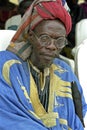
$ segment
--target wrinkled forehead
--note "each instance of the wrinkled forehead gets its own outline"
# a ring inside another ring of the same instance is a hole
[[[66,34],[66,30],[65,26],[62,21],[58,20],[60,19],[56,19],[54,20],[44,20],[39,23],[33,30],[35,32],[40,34],[42,32],[48,32],[53,31],[55,34],[55,32],[59,32],[59,30],[61,34],[62,33]]]

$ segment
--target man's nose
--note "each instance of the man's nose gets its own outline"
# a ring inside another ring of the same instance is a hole
[[[57,49],[55,45],[55,39],[52,39],[47,47],[48,48],[54,50],[56,50]]]

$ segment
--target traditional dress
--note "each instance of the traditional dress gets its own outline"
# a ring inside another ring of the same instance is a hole
[[[83,126],[79,118],[75,113],[75,109],[73,101],[71,85],[72,82],[76,82],[77,85],[80,93],[81,93],[82,104],[83,116],[84,116],[87,109],[87,107],[84,99],[82,90],[80,84],[68,65],[59,59],[55,59],[54,62],[49,69],[50,80],[49,99],[48,108],[47,112],[41,103],[38,95],[38,91],[37,86],[32,75],[29,61],[25,61],[25,62],[14,54],[8,51],[6,51],[0,53],[0,85],[1,89],[0,90],[0,130],[10,130],[8,129],[15,130],[32,130],[30,129],[39,130],[83,130]]]

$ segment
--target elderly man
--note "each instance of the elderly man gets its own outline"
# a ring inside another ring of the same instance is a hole
[[[32,130],[30,129],[39,130],[83,130],[83,116],[85,115],[87,108],[83,94],[82,89],[76,77],[71,70],[69,66],[58,58],[58,56],[63,47],[67,44],[66,36],[68,35],[71,29],[71,18],[70,16],[62,4],[61,0],[35,0],[27,11],[23,17],[22,21],[18,29],[6,51],[0,53],[0,87],[1,85],[0,94],[0,130]],[[76,102],[76,98],[78,98],[78,102]],[[77,112],[79,108],[80,113]],[[75,92],[72,91],[77,91],[75,96]],[[80,105],[76,104],[80,102]]]

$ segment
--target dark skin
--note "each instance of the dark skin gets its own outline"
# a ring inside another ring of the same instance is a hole
[[[34,65],[40,70],[43,72],[44,68],[49,67],[53,62],[54,58],[58,57],[59,54],[61,50],[56,47],[54,43],[55,41],[56,40],[52,40],[50,45],[46,46],[42,46],[42,45],[35,36],[34,34],[35,33],[38,37],[44,34],[46,34],[55,39],[56,39],[62,36],[65,37],[66,35],[66,31],[65,27],[62,22],[61,22],[58,20],[46,20],[42,21],[38,26],[37,25],[33,31],[35,32],[33,33],[31,30],[29,33],[29,39],[31,43],[33,48],[32,53],[30,59],[33,64]]]

